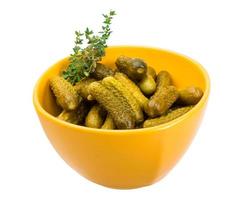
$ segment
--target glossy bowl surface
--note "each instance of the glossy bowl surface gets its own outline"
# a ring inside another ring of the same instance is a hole
[[[207,102],[209,94],[210,86],[208,74],[199,63],[183,55],[173,52],[156,48],[129,46],[115,46],[107,48],[105,58],[101,61],[106,65],[114,67],[115,60],[118,56],[123,55],[142,58],[151,66],[155,68],[157,72],[164,70],[168,71],[172,74],[174,84],[179,88],[183,88],[187,86],[194,85],[203,89],[204,95],[198,104],[190,111],[184,115],[168,123],[150,128],[131,130],[108,130],[94,129],[75,125],[59,120],[55,117],[60,111],[59,107],[56,104],[49,88],[49,79],[58,73],[68,65],[68,58],[64,58],[50,67],[40,78],[35,86],[33,98],[34,105],[42,126],[48,138],[55,149],[65,162],[80,174],[93,182],[112,188],[135,188],[150,185],[164,177],[173,167],[185,152],[190,144],[201,122]]]

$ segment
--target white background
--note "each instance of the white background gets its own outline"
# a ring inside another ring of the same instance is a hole
[[[0,151],[0,200],[11,199],[106,199],[110,200],[123,199],[179,199],[201,200],[218,199],[248,199],[248,94],[248,28],[248,7],[245,0],[208,0],[204,1],[198,0],[145,1],[131,0],[113,0],[65,1],[1,0],[0,5]],[[74,30],[87,27],[98,28],[101,24],[101,14],[106,12],[110,9],[115,9],[118,14],[114,20],[112,37],[109,41],[109,45],[127,44],[153,46],[174,50],[187,55],[197,60],[206,68],[210,75],[212,88],[208,108],[203,122],[193,143],[183,158],[173,170],[161,181],[151,186],[133,190],[113,190],[92,183],[80,176],[64,163],[53,149],[42,130],[32,104],[32,90],[37,79],[51,64],[71,53],[74,39]]]

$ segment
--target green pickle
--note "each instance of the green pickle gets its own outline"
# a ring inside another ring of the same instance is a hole
[[[179,97],[177,101],[176,102],[177,104],[186,106],[189,105],[194,105],[198,103],[202,97],[203,96],[203,92],[200,88],[192,86],[179,91]]]
[[[115,90],[116,92],[120,93],[121,96],[126,99],[127,103],[128,104],[129,104],[132,110],[132,112],[135,117],[136,123],[138,124],[144,121],[144,118],[142,110],[140,106],[137,101],[129,90],[120,82],[116,79],[113,77],[107,77],[102,80],[102,84],[107,87],[107,88],[111,90]]]
[[[158,85],[159,83],[159,87],[163,87],[167,86],[172,85],[172,79],[170,74],[168,73],[170,72],[164,71],[160,71],[157,76],[156,81]]]
[[[139,81],[145,77],[147,69],[147,65],[142,59],[136,58],[132,58],[125,56],[119,56],[116,61],[116,65],[119,71],[125,74],[131,79],[134,81]]]
[[[76,85],[74,86],[78,93],[83,99],[88,99],[89,101],[89,95],[88,88],[89,84],[95,81],[96,81],[96,79],[90,78],[86,78],[80,81],[81,82],[76,83]]]
[[[156,72],[154,68],[150,66],[148,66],[147,69],[147,74],[152,76],[155,81],[156,79]]]
[[[158,73],[157,80],[157,86],[156,90],[154,94],[150,99],[146,107],[145,106],[145,111],[149,117],[153,117],[152,118],[165,114],[172,105],[177,99],[179,95],[177,90],[176,87],[172,86],[171,83],[171,78],[168,72],[164,71],[162,71]]]
[[[64,110],[75,110],[78,106],[81,100],[81,99],[76,90],[70,83],[63,78],[59,76],[54,76],[50,81],[50,85],[51,89],[55,95],[57,104],[61,106]]]
[[[148,98],[144,96],[139,87],[124,74],[119,72],[116,72],[114,76],[114,78],[115,78],[123,84],[131,93],[137,101],[143,110],[145,108],[148,102]]]
[[[97,104],[93,106],[90,110],[87,116],[86,117],[85,122],[85,126],[92,128],[101,128],[102,125],[104,120],[105,115],[105,111],[104,110],[100,105]]]
[[[95,79],[100,80],[108,76],[113,76],[114,74],[114,70],[100,63],[97,63],[95,70],[92,73],[92,75]]]
[[[155,81],[156,77],[156,73],[154,69],[148,65],[146,74],[143,78],[138,84],[140,88],[143,93],[144,94],[148,96],[152,95],[155,92],[156,88],[156,83]]]
[[[135,129],[151,127],[169,122],[183,115],[193,108],[193,106],[199,102],[203,95],[203,91],[199,87],[191,86],[178,91],[176,87],[172,85],[172,79],[170,74],[166,71],[161,71],[157,74],[153,67],[147,65],[142,59],[136,58],[132,58],[125,56],[119,56],[115,63],[118,68],[114,70],[98,62],[95,68],[89,75],[89,77],[85,77],[74,85],[60,76],[56,76],[50,79],[50,87],[56,99],[57,104],[62,108],[62,112],[56,118],[77,125],[84,125],[91,128],[97,128],[109,130],[120,129]]]
[[[175,119],[181,116],[186,113],[194,107],[192,106],[186,106],[188,107],[183,107],[174,109],[170,109],[167,113],[168,114],[152,119],[147,119],[143,124],[143,128],[152,127],[166,123]]]
[[[127,102],[123,100],[123,96],[119,93],[109,89],[102,84],[98,82],[94,82],[90,84],[89,89],[90,94],[97,100],[99,104],[103,106],[108,113],[110,113],[111,117],[113,118],[114,122],[118,129],[133,129],[135,125],[135,118],[132,112],[132,110],[131,106],[126,103]]]
[[[115,129],[115,126],[114,121],[111,115],[109,114],[108,114],[105,120],[103,125],[102,125],[101,129],[111,129],[111,130]]]
[[[140,84],[138,84],[142,92],[146,95],[151,95],[155,92],[156,88],[156,83],[154,79],[151,75],[147,74],[139,83]]]
[[[79,124],[83,124],[83,122],[89,110],[89,106],[86,102],[82,101],[78,107],[77,108],[77,109],[71,111],[63,110],[58,117],[58,119],[74,124],[81,125]]]

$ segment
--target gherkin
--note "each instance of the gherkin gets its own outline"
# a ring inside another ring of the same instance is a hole
[[[145,108],[148,102],[148,98],[143,95],[143,94],[137,85],[132,81],[124,74],[119,72],[117,72],[116,74],[115,72],[114,78],[115,78],[122,83],[124,87],[125,87],[130,91],[141,107],[143,109]]]
[[[132,58],[125,56],[119,56],[116,61],[116,65],[119,71],[126,74],[128,77],[134,81],[138,81],[142,79],[145,75],[147,70],[147,65],[142,59],[136,58]]]
[[[140,106],[137,101],[129,90],[123,85],[119,81],[112,77],[107,77],[102,80],[102,84],[108,88],[110,90],[116,91],[117,92],[121,94],[124,99],[126,99],[127,102],[130,106],[132,110],[133,115],[135,116],[136,122],[138,124],[144,121],[144,118],[142,110]]]
[[[79,124],[79,125],[83,124],[83,122],[89,110],[89,106],[86,102],[82,101],[78,107],[77,108],[77,109],[71,111],[63,110],[58,117],[58,119],[71,123],[75,124]]]
[[[157,77],[156,81],[159,86],[158,87],[159,90],[161,86],[161,88],[169,85],[172,85],[172,79],[170,73],[166,71],[160,71],[157,76]]]
[[[95,70],[92,73],[92,75],[95,79],[100,80],[108,76],[113,76],[114,74],[114,70],[100,63],[97,63]]]
[[[90,110],[87,116],[86,117],[85,122],[85,126],[92,128],[101,128],[102,125],[104,120],[105,114],[106,114],[104,109],[98,104],[97,104],[93,106]]]
[[[64,110],[75,110],[78,106],[81,100],[81,99],[76,90],[70,83],[63,78],[59,76],[54,76],[50,81],[50,86],[56,98],[56,100],[57,104],[61,106]]]
[[[114,122],[118,129],[130,129],[134,128],[135,124],[135,118],[132,113],[132,109],[130,105],[129,105],[123,100],[123,96],[118,92],[116,92],[105,87],[105,86],[98,82],[94,82],[89,85],[89,91],[91,95],[95,98],[100,105],[104,107],[106,111],[110,114],[114,121]]]
[[[156,72],[154,68],[150,66],[148,66],[147,69],[147,74],[152,76],[155,81],[156,78]]]
[[[138,84],[142,92],[146,95],[151,95],[155,92],[156,88],[156,83],[154,79],[151,75],[147,74],[146,75],[139,83],[140,84]]]
[[[108,114],[101,128],[102,129],[115,129],[115,126],[114,121],[111,115],[109,114]]]
[[[148,115],[150,117],[156,117],[165,114],[172,105],[177,99],[179,94],[178,93],[177,88],[169,84],[171,84],[171,79],[169,73],[165,71],[160,71],[157,77],[157,86],[156,90],[154,94],[150,99],[146,107],[145,106],[145,111]]]
[[[152,119],[147,119],[145,122],[144,120],[143,126],[144,128],[151,127],[163,124],[173,120],[181,116],[186,113],[194,107],[192,106],[186,106],[188,107],[183,107],[174,109],[170,109],[167,113],[168,114]]]
[[[143,93],[144,94],[148,96],[152,95],[155,92],[156,88],[156,83],[155,81],[156,77],[156,73],[154,69],[155,68],[153,68],[149,66],[148,65],[146,75],[142,78],[143,79],[139,81],[138,85],[141,90]]]
[[[80,81],[81,82],[76,83],[76,85],[74,86],[80,96],[85,99],[88,99],[89,94],[88,89],[89,84],[97,80],[94,79],[92,78],[86,78]]]
[[[200,88],[192,86],[179,91],[179,97],[177,101],[176,102],[177,104],[186,106],[187,105],[194,105],[198,103],[202,97],[203,96],[203,92]]]

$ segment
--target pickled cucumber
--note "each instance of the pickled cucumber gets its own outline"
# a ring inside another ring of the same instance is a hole
[[[156,83],[154,79],[151,75],[147,74],[146,75],[139,83],[140,84],[138,84],[142,92],[146,95],[151,95],[155,92],[156,88]]]
[[[86,102],[82,101],[78,107],[77,108],[77,109],[71,111],[63,110],[59,116],[58,115],[58,119],[60,119],[67,122],[75,124],[82,124],[89,110],[89,106]]]
[[[114,76],[118,81],[120,81],[123,85],[124,86],[128,89],[137,101],[143,110],[145,108],[148,102],[148,98],[143,95],[143,94],[137,85],[132,81],[124,74],[119,72],[116,72]]]
[[[117,93],[112,90],[110,90],[98,82],[94,82],[89,85],[89,92],[110,114],[114,121],[118,129],[130,129],[134,128],[135,124],[135,118],[132,113],[132,108],[125,102],[123,102],[123,98],[121,94]]]
[[[156,90],[154,94],[150,99],[147,105],[147,107],[145,107],[145,111],[148,115],[150,117],[156,117],[166,113],[166,112],[177,99],[179,95],[177,89],[173,86],[170,85],[172,81],[171,82],[171,78],[168,72],[164,71],[162,71],[158,73],[157,80],[157,86]]]
[[[81,99],[76,90],[70,83],[63,78],[59,76],[54,76],[50,81],[50,85],[51,89],[55,95],[57,104],[61,106],[64,110],[75,110],[79,104],[81,100]]]
[[[199,102],[203,95],[203,91],[199,88],[194,86],[188,87],[179,91],[173,86],[170,74],[166,71],[160,71],[157,75],[155,70],[141,59],[137,58],[132,58],[125,56],[119,56],[116,61],[117,69],[112,69],[100,63],[94,63],[91,71],[76,84],[72,84],[58,75],[50,80],[50,87],[56,98],[57,104],[61,106],[63,110],[57,118],[73,124],[84,125],[91,128],[112,129],[136,129],[150,127],[168,122],[182,115],[190,110],[193,106]]]
[[[102,125],[104,120],[105,114],[105,112],[103,108],[98,104],[96,105],[94,105],[90,110],[87,116],[86,117],[85,122],[85,126],[92,128],[101,128]]]
[[[151,127],[163,124],[173,120],[181,116],[186,113],[194,107],[192,106],[186,106],[188,107],[183,107],[174,109],[170,109],[166,115],[161,116],[157,118],[151,119],[146,120],[143,125],[143,128]]]
[[[155,93],[151,98],[148,103],[147,107],[145,108],[145,112],[147,113],[149,117],[156,117],[165,114],[172,105],[176,100],[178,97],[178,92],[175,86],[167,86],[166,87],[161,89],[162,90],[158,92],[160,93]]]
[[[170,74],[166,71],[160,71],[157,76],[156,80],[158,87],[158,88],[163,87],[170,85],[172,85],[172,79]]]
[[[126,99],[127,102],[130,106],[135,117],[136,123],[138,124],[144,121],[144,118],[142,110],[140,106],[137,101],[132,94],[129,89],[126,88],[121,82],[116,79],[112,77],[107,77],[102,80],[102,84],[108,88],[110,90],[116,91],[116,92],[121,94],[122,97]]]
[[[116,65],[119,71],[125,74],[131,79],[134,81],[140,81],[146,74],[147,69],[147,65],[142,59],[136,58],[132,58],[125,56],[119,56],[116,61]]]
[[[115,126],[114,121],[110,114],[108,114],[105,120],[103,125],[102,125],[101,129],[115,129]]]
[[[113,76],[114,74],[114,70],[113,70],[110,68],[100,63],[97,63],[95,70],[92,73],[92,75],[95,79],[100,80],[108,76]]]
[[[176,102],[177,104],[186,106],[189,105],[194,105],[198,103],[203,95],[203,91],[200,88],[192,86],[179,91],[179,97],[177,101]]]
[[[156,79],[156,73],[155,69],[150,66],[148,66],[147,69],[147,74],[152,76],[155,81]]]
[[[81,82],[76,83],[76,85],[74,86],[78,93],[82,98],[90,100],[88,97],[89,95],[88,88],[89,84],[97,80],[93,79],[94,78],[86,78],[80,81]]]

